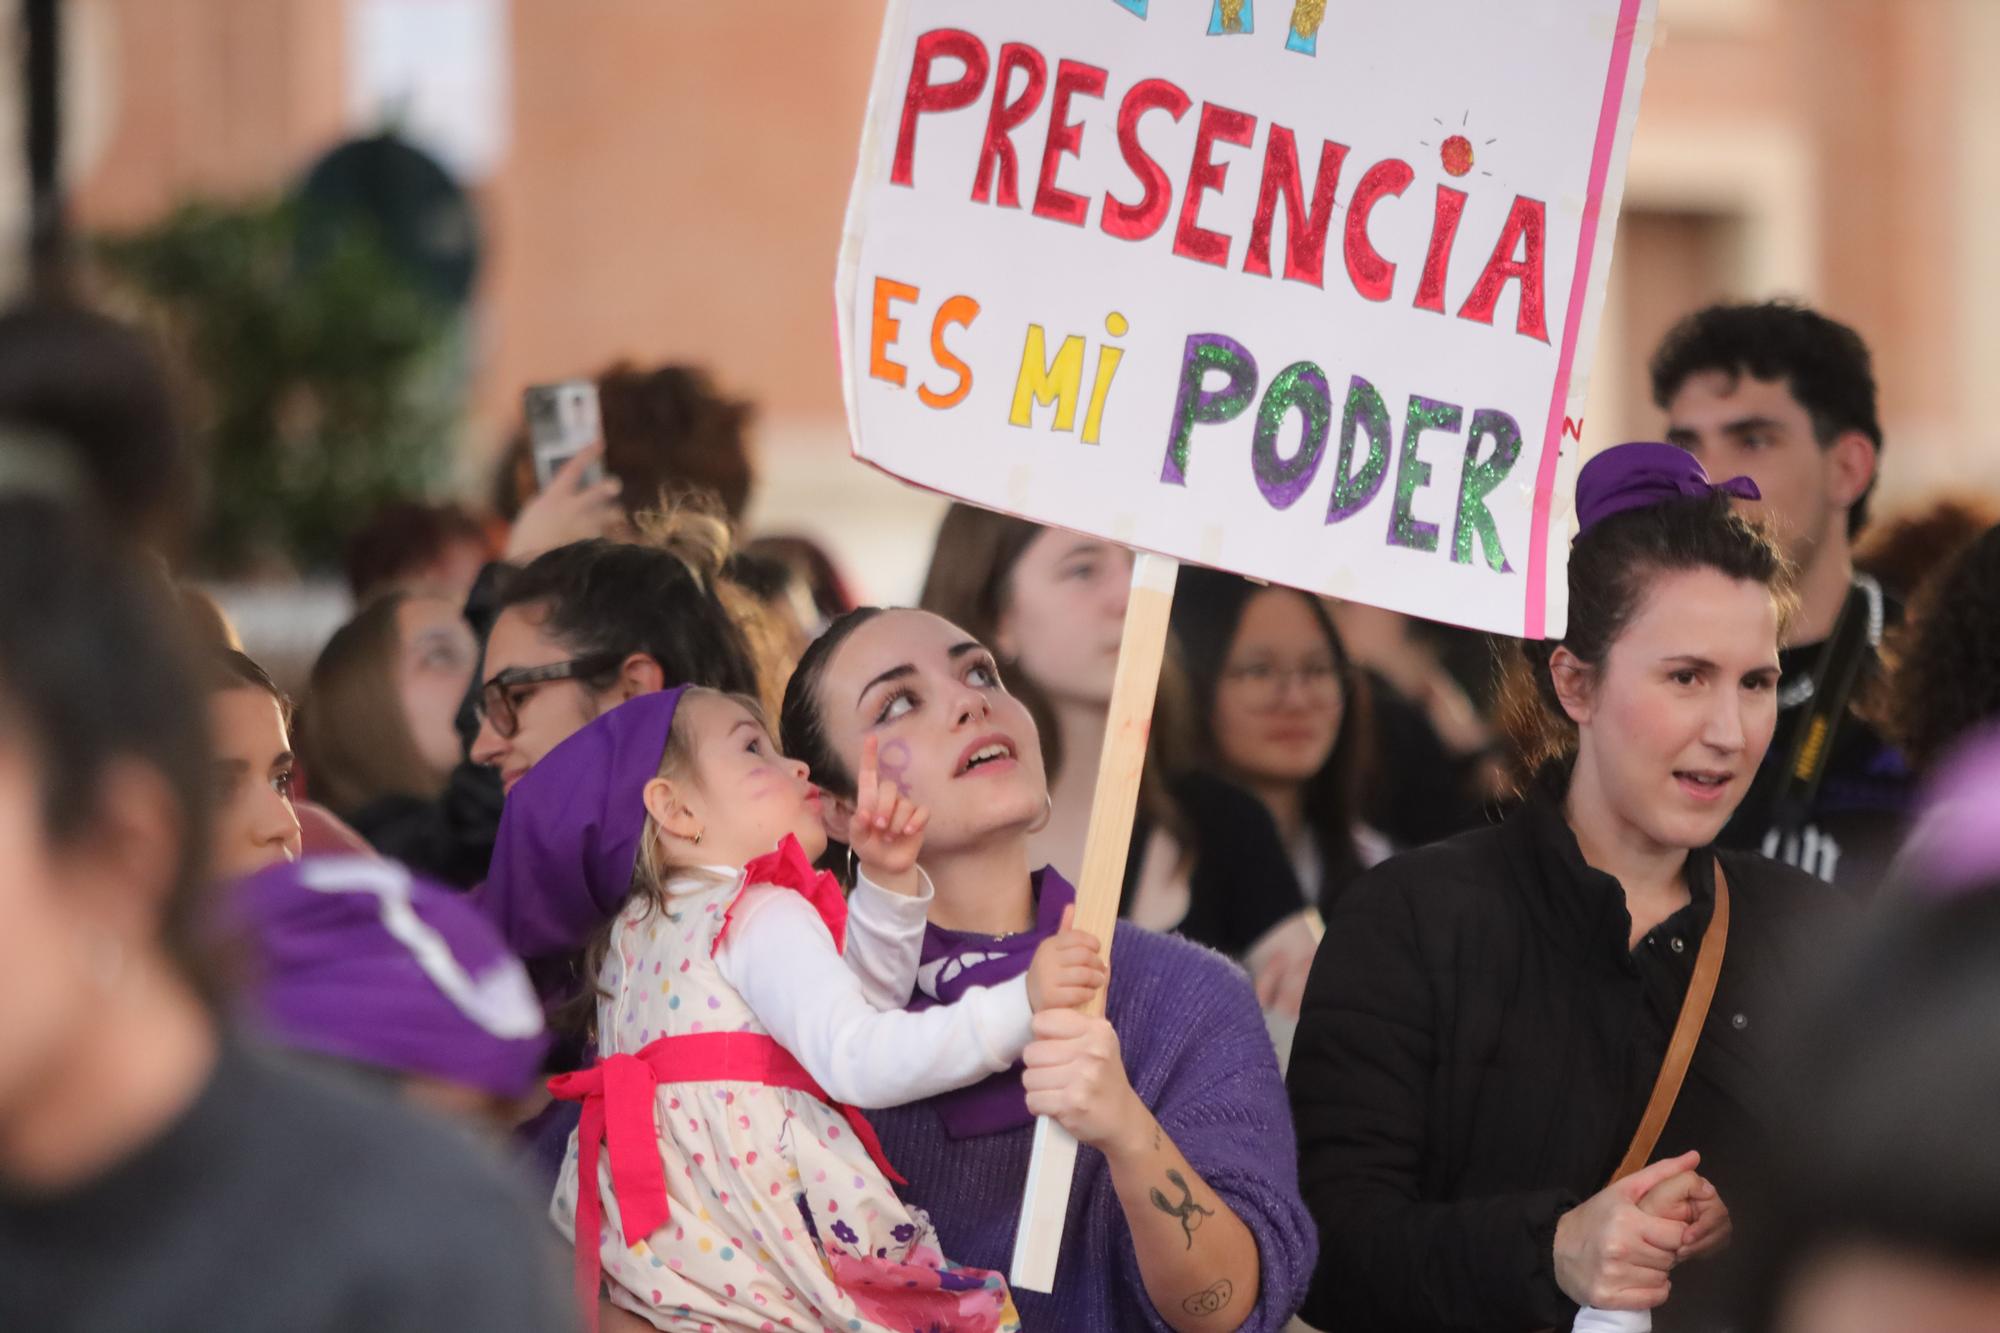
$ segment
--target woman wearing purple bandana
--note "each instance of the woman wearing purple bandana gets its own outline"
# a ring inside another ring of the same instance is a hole
[[[1014,1293],[1024,1328],[1068,1330],[1281,1330],[1296,1308],[1314,1257],[1311,1227],[1291,1168],[1295,1146],[1272,1048],[1248,979],[1218,954],[1120,922],[1115,931],[1106,1021],[1055,1008],[1038,1014],[1024,1064],[960,1091],[872,1114],[886,1152],[909,1181],[901,1196],[930,1213],[945,1251],[964,1264],[1003,1269],[1013,1246],[1036,1113],[1052,1115],[1089,1149],[1080,1155],[1052,1293]],[[872,738],[880,775],[930,811],[921,863],[935,889],[917,984],[929,1002],[951,1002],[973,987],[996,985],[1027,970],[1038,942],[1056,930],[1074,891],[1049,868],[1030,874],[1028,835],[1048,814],[1040,743],[1025,707],[1004,689],[990,651],[952,624],[925,612],[864,608],[839,619],[804,655],[787,691],[781,729],[784,752],[806,762],[829,796],[828,830],[840,838],[853,809],[864,748]]]
[[[1519,1330],[1592,1327],[1709,1328],[1702,1281],[1730,1233],[1729,1207],[1760,1160],[1774,1067],[1772,1006],[1789,999],[1810,960],[1812,918],[1832,905],[1810,876],[1757,856],[1712,846],[1757,771],[1775,729],[1778,632],[1790,605],[1787,568],[1769,538],[1730,507],[1757,492],[1744,478],[1713,484],[1693,457],[1665,444],[1635,443],[1608,449],[1581,469],[1564,638],[1525,645],[1508,681],[1508,706],[1523,756],[1522,805],[1502,824],[1393,858],[1359,878],[1334,909],[1308,985],[1289,1075],[1305,1190],[1320,1231],[1321,1255],[1304,1315],[1321,1326],[1378,1330]],[[1632,1145],[1701,955],[1725,960],[1686,1075],[1658,1141],[1621,1181],[1607,1184]]]

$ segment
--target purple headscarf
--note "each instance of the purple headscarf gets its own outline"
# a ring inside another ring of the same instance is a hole
[[[1699,461],[1686,451],[1669,444],[1653,442],[1630,442],[1608,448],[1591,458],[1579,472],[1576,489],[1576,509],[1580,536],[1611,515],[1676,499],[1701,496],[1720,491],[1738,498],[1754,500],[1762,497],[1754,481],[1744,475],[1713,483]]]
[[[548,1043],[542,1013],[522,964],[507,949],[492,926],[459,894],[414,877],[400,863],[363,856],[333,856],[273,865],[233,885],[226,900],[227,917],[253,950],[255,970],[246,998],[252,1024],[286,1047],[403,1073],[432,1076],[506,1097],[523,1096],[537,1078]]]
[[[1064,909],[1075,901],[1076,890],[1050,866],[1034,875],[1035,925],[1026,932],[998,937],[927,926],[920,954],[917,993],[908,1007],[914,1011],[958,1001],[969,989],[999,985],[1027,971],[1041,942],[1057,932]],[[1021,1079],[1024,1067],[1020,1063],[971,1085],[930,1098],[949,1134],[956,1139],[996,1133],[1031,1123]]]
[[[642,793],[647,782],[656,776],[683,687],[636,697],[597,717],[548,752],[515,786],[506,800],[487,881],[474,895],[481,909],[498,928],[510,948],[529,962],[567,956],[582,948],[601,925],[617,916],[629,896],[646,817]]]

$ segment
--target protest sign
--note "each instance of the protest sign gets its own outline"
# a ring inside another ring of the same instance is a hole
[[[847,400],[857,456],[905,480],[994,508],[1281,583],[1490,630],[1536,635],[1563,625],[1562,440],[1576,434],[1652,0],[1406,0],[1391,4],[1200,0],[933,0],[890,3],[842,256],[839,300]]]

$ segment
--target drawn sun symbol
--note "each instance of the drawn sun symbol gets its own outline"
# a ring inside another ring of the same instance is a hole
[[[1437,145],[1442,168],[1452,178],[1462,178],[1471,173],[1476,165],[1476,156],[1473,142],[1464,133],[1452,132]],[[1469,121],[1469,111],[1462,117],[1461,128]],[[1491,146],[1497,139],[1487,139],[1482,146]],[[1444,122],[1433,117],[1434,123],[1444,129]],[[1492,172],[1481,170],[1480,175],[1491,176]],[[1423,146],[1433,146],[1427,139]]]

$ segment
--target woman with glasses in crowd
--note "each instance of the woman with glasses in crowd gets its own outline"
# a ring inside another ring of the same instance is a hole
[[[1274,820],[1307,901],[1325,911],[1357,873],[1387,856],[1388,844],[1357,817],[1356,792],[1366,761],[1366,712],[1358,676],[1326,607],[1317,598],[1294,589],[1259,586],[1237,576],[1202,567],[1182,571],[1172,613],[1173,632],[1196,704],[1198,760],[1258,797]]]
[[[1289,588],[1263,587],[1222,571],[1189,567],[1179,577],[1172,614],[1173,636],[1193,700],[1193,763],[1173,780],[1183,808],[1201,823],[1204,845],[1241,846],[1242,839],[1214,825],[1216,814],[1233,808],[1225,794],[1249,791],[1266,810],[1305,903],[1250,944],[1245,958],[1270,1009],[1281,1050],[1289,1048],[1287,1016],[1295,1014],[1311,963],[1311,953],[1293,943],[1319,939],[1322,915],[1360,871],[1387,855],[1387,842],[1358,822],[1355,791],[1363,761],[1366,710],[1354,670],[1328,612],[1316,597]],[[1220,883],[1196,887],[1195,903],[1227,903],[1237,891],[1241,867],[1224,863],[1202,867]]]

